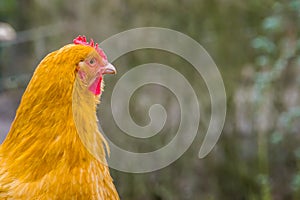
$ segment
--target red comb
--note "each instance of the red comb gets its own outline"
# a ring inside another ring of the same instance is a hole
[[[94,48],[95,48],[98,53],[103,59],[107,60],[107,57],[102,49],[100,48],[98,43],[94,43],[93,39],[90,40],[90,42],[87,42],[87,40],[85,36],[83,35],[84,36],[79,35],[78,37],[73,40],[73,43],[77,45],[79,44],[81,45],[90,46]]]

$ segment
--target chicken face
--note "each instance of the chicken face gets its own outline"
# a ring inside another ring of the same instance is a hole
[[[92,39],[90,43],[86,42],[86,38],[84,36],[80,36],[74,40],[74,43],[77,44],[94,47],[92,48],[96,49],[89,54],[85,59],[80,62],[79,63],[77,68],[78,74],[80,78],[84,84],[92,93],[96,95],[100,95],[101,91],[101,85],[104,73],[105,74],[115,74],[116,70],[114,66],[107,61],[107,58],[105,54],[102,49],[99,48],[97,42],[96,45],[94,43]]]
[[[101,85],[104,73],[105,74],[115,74],[116,70],[114,66],[106,61],[106,62],[95,56],[89,56],[88,58],[78,64],[78,73],[80,78],[90,91],[96,95],[99,95],[101,92]]]

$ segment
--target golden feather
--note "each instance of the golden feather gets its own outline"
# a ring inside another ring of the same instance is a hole
[[[119,198],[106,164],[104,144],[108,147],[104,138],[98,130],[97,124],[96,107],[99,102],[99,97],[88,92],[76,74],[76,67],[80,61],[91,55],[99,56],[94,48],[87,46],[70,44],[46,56],[38,66],[23,96],[10,130],[0,149],[0,199],[110,199],[114,200]]]

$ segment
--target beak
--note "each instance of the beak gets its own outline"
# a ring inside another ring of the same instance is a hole
[[[105,67],[104,65],[104,70],[103,74],[116,74],[117,73],[115,68],[112,64],[108,63]]]

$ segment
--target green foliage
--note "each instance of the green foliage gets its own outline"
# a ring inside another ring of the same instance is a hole
[[[262,25],[264,30],[272,32],[277,32],[281,30],[282,22],[282,18],[279,16],[270,16],[263,20],[263,24]]]
[[[298,119],[296,118],[300,118],[300,107],[296,107],[294,108],[290,108],[287,112],[283,112],[279,118],[279,124],[281,125],[288,130],[290,129],[288,128],[292,128],[293,124],[292,125],[293,120]]]
[[[0,1],[0,20],[2,21],[6,21],[9,23],[13,22],[10,20],[15,17],[12,16],[15,14],[15,10],[17,3],[17,1],[15,0],[4,0]]]
[[[260,50],[264,53],[274,53],[274,52],[276,49],[276,47],[274,43],[268,38],[263,36],[261,36],[254,38],[254,40],[252,41],[252,45],[254,49]]]
[[[284,140],[288,140],[287,133],[295,131],[297,128],[293,122],[299,118],[300,112],[299,107],[295,105],[294,106],[286,105],[283,97],[290,86],[300,89],[296,78],[293,74],[299,63],[293,61],[299,59],[297,52],[299,48],[298,44],[299,40],[297,33],[300,30],[298,25],[300,21],[299,10],[299,1],[290,0],[292,1],[280,2],[274,3],[271,15],[266,17],[262,22],[262,33],[252,40],[252,47],[257,51],[257,56],[254,63],[259,67],[254,80],[255,102],[257,106],[256,115],[261,115],[261,107],[266,106],[265,101],[269,98],[276,97],[269,102],[276,110],[273,111],[273,116],[278,123],[270,127],[270,133],[259,133],[258,141],[259,145],[258,157],[261,157],[260,162],[264,164],[268,169],[272,171],[272,159],[266,155],[269,148],[268,143],[261,142],[260,140],[269,140],[274,148],[278,147]],[[270,188],[272,187],[268,181],[272,175],[264,173],[263,178],[260,178],[262,187],[262,199],[271,199],[271,193]],[[291,184],[294,192],[294,198],[298,199],[300,189],[299,173],[291,174],[292,180]],[[288,74],[289,83],[287,85],[282,78]],[[297,153],[293,154],[298,158]],[[281,154],[277,156],[282,156],[285,154]],[[265,172],[265,168],[261,171]]]
[[[291,186],[294,191],[296,191],[300,189],[300,174],[299,173],[295,175],[294,176],[292,180]]]
[[[270,139],[272,144],[276,144],[280,143],[283,139],[283,134],[280,132],[276,131],[271,135]]]

